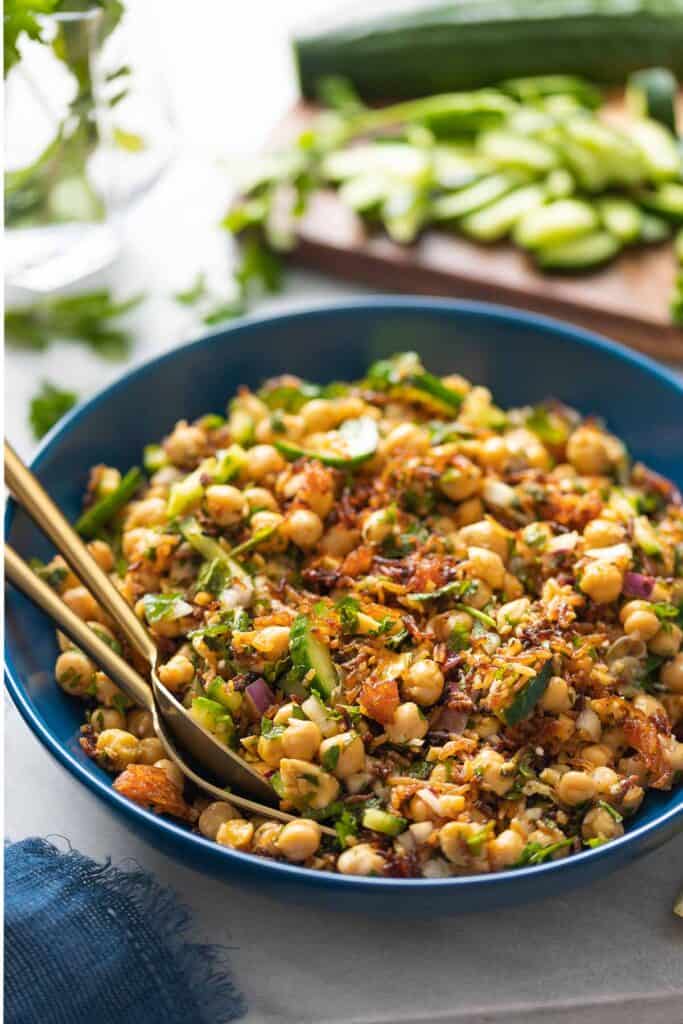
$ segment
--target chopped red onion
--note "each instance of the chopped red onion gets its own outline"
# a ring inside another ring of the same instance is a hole
[[[275,701],[274,694],[266,682],[262,677],[246,686],[245,693],[258,713],[263,714]]]
[[[434,729],[459,735],[463,732],[468,719],[468,713],[445,706],[441,712],[433,726]]]
[[[626,572],[624,578],[623,593],[629,597],[643,599],[647,599],[650,597],[656,581],[654,577],[634,572]]]

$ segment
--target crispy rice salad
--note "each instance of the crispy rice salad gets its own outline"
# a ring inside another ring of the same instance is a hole
[[[88,702],[81,744],[116,777],[115,788],[135,801],[185,821],[219,844],[342,874],[432,878],[494,871],[561,858],[619,837],[649,788],[669,790],[683,772],[683,509],[678,491],[662,477],[630,461],[623,444],[595,419],[584,419],[557,402],[503,412],[487,390],[456,376],[437,378],[408,353],[373,364],[362,382],[319,387],[289,376],[267,382],[256,395],[244,387],[230,404],[227,420],[217,414],[178,423],[167,438],[145,450],[146,474],[94,467],[79,530],[160,645],[160,678],[203,724],[271,780],[283,808],[302,816],[288,825],[241,817],[229,801],[212,803],[190,791],[154,735],[148,712],[130,707],[122,693],[79,651],[63,641],[55,672],[63,690]],[[72,609],[117,647],[121,644],[93,599],[57,558],[42,570]],[[336,828],[337,840],[321,836],[320,821]]]

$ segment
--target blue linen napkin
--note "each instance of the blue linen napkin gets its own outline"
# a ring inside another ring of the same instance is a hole
[[[223,948],[189,943],[186,938],[191,915],[170,890],[164,889],[142,871],[123,871],[107,863],[99,864],[75,851],[61,852],[47,840],[32,837],[5,847],[5,1021],[10,1024],[228,1024],[247,1013],[243,999],[232,980]]]

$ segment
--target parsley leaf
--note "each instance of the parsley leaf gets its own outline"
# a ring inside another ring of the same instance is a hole
[[[527,843],[514,866],[517,867],[542,864],[556,852],[569,846],[574,842],[571,837],[560,841],[546,845],[541,844],[537,842],[531,842]]]
[[[183,305],[194,305],[207,294],[206,275],[204,271],[199,271],[191,285],[186,289],[174,293],[173,298],[179,303]]]
[[[174,592],[165,592],[167,593],[147,594],[142,598],[145,615],[148,623],[153,624],[160,621],[172,621],[189,614],[192,610],[192,606],[185,601],[181,593]]]
[[[347,808],[345,808],[335,823],[335,829],[339,843],[342,849],[346,848],[349,838],[357,836],[358,830],[358,822],[356,816]]]
[[[59,389],[47,381],[44,381],[39,392],[31,399],[29,417],[34,437],[40,439],[78,402],[78,396],[73,392]]]
[[[5,326],[7,342],[9,346],[40,351],[46,349],[52,341],[59,339],[82,342],[103,358],[117,360],[127,357],[132,344],[132,336],[128,331],[111,325],[111,321],[115,320],[139,304],[142,299],[142,294],[120,302],[113,299],[109,290],[102,289],[81,294],[42,298],[33,305],[8,309],[5,314]]]
[[[356,633],[358,625],[358,618],[360,607],[359,600],[351,596],[346,596],[337,601],[335,608],[338,612],[342,628],[342,633],[348,635]]]

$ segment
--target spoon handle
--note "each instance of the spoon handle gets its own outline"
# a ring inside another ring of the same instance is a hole
[[[133,611],[105,573],[96,562],[81,539],[35,477],[6,441],[4,451],[5,481],[14,498],[54,544],[74,572],[119,627],[129,642],[149,663],[153,664],[156,657],[156,648],[150,636]]]
[[[137,704],[149,710],[153,710],[154,705],[151,687],[133,668],[76,615],[44,581],[40,579],[11,547],[5,544],[5,565],[7,577],[13,585],[50,617],[69,638],[87,655]]]

